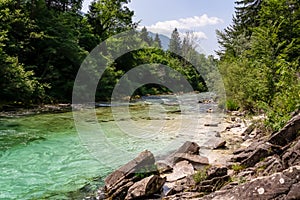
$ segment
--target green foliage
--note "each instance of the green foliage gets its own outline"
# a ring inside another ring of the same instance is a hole
[[[233,164],[231,167],[233,171],[234,170],[236,172],[238,172],[246,168],[245,167],[245,166],[237,164]]]
[[[230,111],[237,111],[239,109],[239,105],[233,100],[229,99],[226,101],[226,109]]]
[[[0,97],[2,101],[18,101],[29,102],[58,101],[62,102],[71,100],[73,85],[77,72],[85,56],[101,41],[112,35],[128,29],[133,26],[132,20],[133,12],[123,5],[129,1],[125,0],[116,0],[96,1],[92,3],[88,16],[83,16],[80,12],[82,0],[67,1],[61,0],[54,1],[52,0],[20,1],[6,0],[0,2],[0,63],[1,67],[0,72],[1,78],[0,82],[1,90]],[[104,90],[115,82],[120,73],[109,67],[103,78],[105,85]]]
[[[129,9],[125,4],[129,3],[129,0],[98,0],[91,3],[89,11],[87,15],[88,20],[91,25],[93,29],[93,33],[97,35],[101,41],[103,41],[111,36],[130,29],[137,24],[132,23],[132,19],[134,12],[129,10]]]
[[[158,34],[157,32],[154,39],[154,43],[158,48],[162,48],[161,40],[160,39]]]
[[[201,170],[197,171],[193,176],[193,178],[196,184],[197,184],[205,180],[206,180],[207,176],[207,171],[210,166],[206,166],[208,167],[205,167]]]
[[[161,50],[161,42],[157,34],[154,40],[148,36],[147,28],[143,29],[141,33],[121,38],[115,38],[110,36],[135,28],[137,24],[132,21],[133,13],[126,5],[130,0],[97,0],[92,2],[86,16],[80,12],[82,0],[67,1],[63,0],[48,0],[24,1],[2,0],[0,4],[0,85],[1,89],[0,96],[2,102],[17,101],[29,103],[58,102],[70,102],[75,78],[82,62],[89,52],[101,42],[105,40],[107,45],[103,52],[99,53],[99,61],[102,57],[104,64],[108,64],[99,82],[95,96],[96,100],[109,100],[114,87],[122,76],[131,69],[146,63],[152,64],[148,67],[149,75],[140,70],[138,80],[142,80],[150,76],[158,78],[164,84],[171,83],[170,80],[180,81],[183,77],[177,74],[183,75],[194,89],[200,92],[207,91],[210,86],[203,81],[207,78],[212,82],[218,79],[214,76],[215,71],[211,70],[210,66],[216,66],[216,60],[210,57],[206,58],[203,54],[197,53],[194,39],[191,34],[187,34],[182,45],[179,33],[175,28],[172,37],[169,51]],[[148,84],[134,91],[134,95],[170,93],[168,88],[155,84]],[[91,74],[91,80],[98,80],[100,73],[98,68],[99,63],[92,63],[86,73]],[[137,48],[141,50],[130,52],[113,61],[115,53]],[[86,94],[87,84],[74,89],[84,97],[91,94]],[[186,59],[169,52],[182,53]],[[135,88],[132,82],[128,81],[128,88]],[[183,92],[186,88],[182,85],[177,86]],[[173,69],[168,71],[162,66],[167,66]],[[201,66],[201,70],[195,68]]]
[[[277,130],[283,126],[290,117],[290,113],[299,108],[299,95],[300,91],[299,70],[299,51],[294,50],[300,45],[299,19],[300,15],[299,8],[300,10],[299,2],[294,1],[274,0],[268,0],[264,1],[238,1],[237,18],[234,18],[234,25],[224,30],[224,32],[218,32],[219,42],[223,49],[219,52],[220,58],[219,69],[223,76],[224,84],[226,89],[227,97],[237,102],[242,108],[255,112],[265,112],[267,116],[266,124],[274,130]]]

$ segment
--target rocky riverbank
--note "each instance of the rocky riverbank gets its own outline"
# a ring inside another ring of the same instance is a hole
[[[72,107],[71,104],[50,104],[36,105],[32,105],[28,106],[13,104],[15,105],[2,105],[0,108],[0,117],[10,117],[23,116],[39,114],[48,113],[60,113],[72,111]]]
[[[237,113],[228,117],[226,129],[218,135],[220,139],[209,142],[210,146],[200,146],[193,142],[187,141],[177,150],[162,160],[155,160],[153,154],[148,151],[144,151],[136,158],[115,171],[105,179],[105,186],[85,199],[164,199],[168,200],[193,199],[289,199],[300,199],[300,136],[299,132],[300,128],[300,113],[294,115],[284,128],[270,135],[259,129],[256,123],[257,119],[251,120],[246,120]],[[214,149],[205,158],[201,153],[209,150],[207,149]]]

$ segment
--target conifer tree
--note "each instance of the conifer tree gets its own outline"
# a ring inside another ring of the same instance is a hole
[[[151,45],[152,41],[152,38],[150,38],[148,31],[145,26],[144,26],[141,31],[140,35],[141,39],[147,43],[149,45]]]
[[[169,45],[169,51],[170,51],[176,54],[180,54],[181,52],[181,45],[182,47],[180,36],[178,31],[176,27],[172,33]]]
[[[159,48],[163,48],[162,47],[161,41],[158,34],[157,32],[155,36],[154,42]]]

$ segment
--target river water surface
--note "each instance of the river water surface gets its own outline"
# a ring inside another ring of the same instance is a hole
[[[222,119],[222,113],[216,112],[218,106],[212,103],[198,104],[198,100],[210,99],[213,94],[207,93],[196,94],[183,95],[179,98],[170,95],[151,97],[146,97],[136,103],[111,107],[107,104],[100,104],[103,106],[96,109],[97,129],[101,128],[101,138],[95,128],[95,122],[85,118],[80,130],[75,126],[72,112],[13,117],[0,117],[0,199],[70,199],[68,192],[76,190],[88,183],[95,177],[103,177],[136,156],[140,152],[146,149],[150,150],[157,158],[177,148],[187,140],[194,141],[201,145],[214,136],[215,131],[222,129],[216,126],[204,126],[205,123],[218,124]],[[213,109],[214,113],[207,113],[207,109]],[[129,115],[125,114],[129,109]],[[113,114],[110,108],[114,109]]]

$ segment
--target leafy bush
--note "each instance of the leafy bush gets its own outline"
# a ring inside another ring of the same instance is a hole
[[[226,102],[226,109],[230,111],[237,111],[239,109],[239,105],[233,100],[232,99],[228,99]]]

